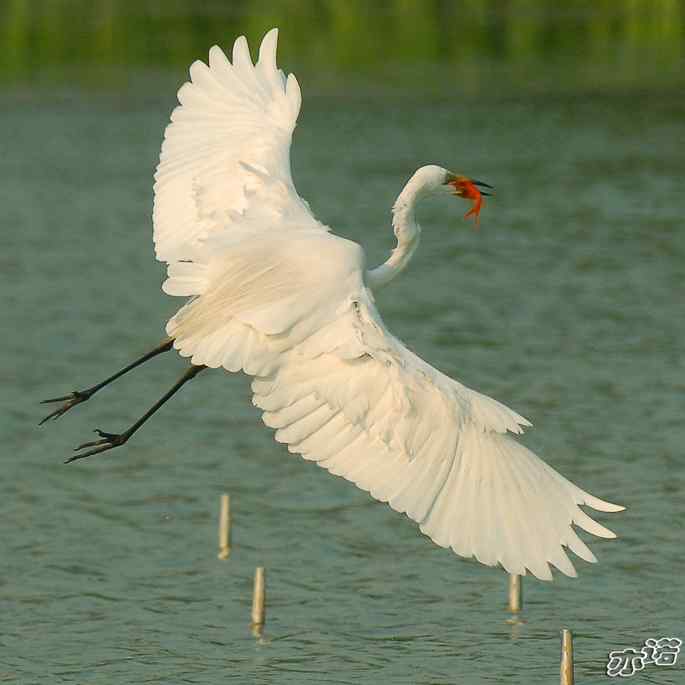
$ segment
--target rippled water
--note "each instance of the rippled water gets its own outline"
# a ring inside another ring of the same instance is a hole
[[[322,219],[367,248],[371,263],[383,259],[390,248],[389,207],[409,174],[420,164],[435,162],[491,182],[499,188],[476,233],[460,219],[465,207],[447,201],[423,208],[424,241],[411,269],[378,299],[388,325],[419,353],[446,372],[517,409],[537,426],[524,440],[569,478],[601,497],[627,505],[626,513],[601,516],[620,539],[593,543],[600,564],[578,563],[579,579],[526,580],[522,624],[506,623],[506,574],[438,549],[405,518],[275,444],[251,405],[246,380],[217,371],[197,378],[120,451],[66,467],[61,460],[96,427],[117,431],[127,426],[170,386],[185,365],[177,358],[158,358],[60,421],[37,429],[40,399],[92,384],[156,343],[178,302],[161,294],[162,268],[153,261],[150,236],[151,176],[172,97],[5,97],[0,161],[3,244],[0,260],[4,321],[0,372],[3,386],[2,571],[0,575],[0,682],[119,683],[519,683],[558,682],[559,628],[574,630],[577,682],[604,683],[607,652],[667,634],[685,638],[683,615],[683,445],[685,236],[683,97],[679,94],[430,101],[307,98],[293,152],[296,183]],[[268,569],[268,624],[263,642],[248,632],[252,573],[258,564]],[[227,563],[216,559],[216,520],[220,492],[232,494],[234,552]],[[634,682],[683,683],[685,655],[675,668],[649,666]]]

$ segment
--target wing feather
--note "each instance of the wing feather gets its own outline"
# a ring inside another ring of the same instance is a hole
[[[241,216],[252,205],[263,211],[295,215],[302,227],[321,228],[294,189],[290,165],[290,144],[301,103],[300,89],[294,76],[285,77],[276,64],[277,28],[267,33],[261,45],[257,64],[253,66],[246,39],[240,36],[233,45],[232,64],[218,46],[210,48],[208,64],[196,60],[190,67],[190,80],[178,90],[179,106],[172,112],[171,121],[165,132],[159,163],[155,174],[154,239],[157,259],[171,263],[211,255],[214,248],[213,238],[231,233]],[[166,292],[174,291],[174,277],[170,275],[171,282]]]
[[[501,404],[467,388],[432,369],[417,358],[386,331],[369,296],[362,293],[350,311],[360,315],[347,321],[374,321],[373,336],[384,338],[380,349],[361,346],[355,359],[341,358],[327,341],[319,355],[309,339],[298,343],[287,353],[271,376],[253,381],[254,403],[269,408],[265,420],[269,426],[276,415],[278,422],[277,440],[288,443],[290,450],[349,480],[420,524],[420,529],[438,544],[488,565],[499,564],[511,573],[531,573],[544,581],[552,579],[552,566],[571,578],[577,575],[565,549],[590,562],[597,560],[573,529],[574,525],[601,537],[614,537],[613,533],[589,517],[578,505],[589,505],[601,511],[617,511],[622,508],[597,499],[569,482],[512,437],[527,421]],[[369,341],[371,331],[362,331],[361,340]],[[343,335],[339,336],[340,347],[346,347]],[[285,425],[290,417],[296,417],[290,426]],[[397,435],[420,437],[408,440]]]

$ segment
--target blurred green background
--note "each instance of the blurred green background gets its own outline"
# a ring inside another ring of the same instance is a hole
[[[195,59],[205,57],[210,44],[229,45],[234,35],[244,32],[253,45],[270,26],[281,26],[280,60],[316,88],[329,91],[344,86],[445,91],[453,87],[486,93],[507,84],[515,88],[639,87],[643,88],[684,83],[683,42],[685,35],[685,1],[679,0],[451,0],[207,0],[4,0],[0,7],[0,32],[3,48],[0,54],[0,77],[4,82],[88,85],[92,87],[125,87],[140,76],[140,68],[159,70],[186,66]]]
[[[574,629],[577,682],[605,683],[608,650],[639,647],[647,638],[683,635],[684,520],[685,264],[683,0],[424,0],[352,1],[0,0],[0,182],[2,342],[0,412],[4,420],[0,493],[4,567],[0,577],[0,682],[86,685],[272,683],[523,685],[559,682],[559,628]],[[424,238],[408,272],[377,296],[387,326],[432,365],[514,408],[536,425],[521,439],[566,477],[601,498],[628,506],[626,512],[598,517],[619,539],[590,542],[601,563],[576,562],[579,579],[525,580],[523,623],[506,623],[506,574],[436,547],[406,518],[276,444],[251,404],[247,378],[218,371],[199,376],[122,449],[66,467],[61,462],[96,429],[122,431],[165,392],[187,363],[174,355],[151,362],[55,423],[35,426],[48,411],[37,402],[94,384],[159,342],[165,322],[182,303],[159,292],[165,269],[154,260],[151,236],[152,178],[165,126],[190,62],[246,33],[254,56],[265,29],[280,26],[279,65],[300,80],[304,101],[292,149],[295,184],[320,219],[364,246],[370,266],[383,261],[394,244],[389,209],[409,176],[421,164],[438,163],[494,184],[477,233],[461,220],[467,206],[447,198],[420,207]],[[257,564],[267,567],[269,607],[266,643],[255,643],[248,631],[251,577]],[[216,560],[216,509],[220,492],[230,492],[235,516],[231,561]],[[634,682],[673,685],[685,683],[685,655],[676,668],[649,667]]]

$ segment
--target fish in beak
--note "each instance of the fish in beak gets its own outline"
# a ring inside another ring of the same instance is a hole
[[[473,215],[476,225],[479,225],[479,216],[481,209],[484,204],[483,196],[490,196],[494,194],[480,189],[483,188],[494,190],[493,186],[481,181],[470,178],[462,175],[450,174],[445,183],[454,189],[454,195],[472,201],[473,204],[471,208],[463,217],[467,219]]]

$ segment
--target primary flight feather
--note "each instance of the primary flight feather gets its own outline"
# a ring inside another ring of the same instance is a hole
[[[335,235],[315,218],[293,185],[289,150],[302,99],[297,80],[278,69],[276,62],[277,29],[272,29],[264,38],[254,65],[244,37],[236,39],[230,61],[217,46],[209,51],[209,65],[195,61],[167,128],[155,177],[154,240],[157,258],[169,265],[165,293],[191,298],[167,324],[168,340],[141,361],[172,347],[193,363],[190,372],[141,420],[122,435],[99,432],[103,439],[76,448],[96,447],[73,457],[72,461],[123,444],[142,423],[188,379],[207,366],[252,375],[253,400],[277,439],[296,453],[341,476],[410,517],[436,543],[488,565],[500,564],[507,572],[552,579],[550,564],[569,576],[577,575],[565,549],[592,563],[597,560],[572,526],[604,538],[616,536],[581,510],[582,504],[607,513],[623,509],[590,495],[571,483],[513,438],[529,421],[500,403],[449,378],[416,356],[388,331],[375,306],[373,294],[401,272],[418,246],[421,230],[414,215],[417,202],[434,194],[451,193],[473,201],[476,220],[488,185],[433,165],[420,168],[409,180],[392,208],[397,246],[386,263],[369,271],[360,245]],[[52,414],[55,418],[140,361],[99,385],[59,399],[67,403]]]

